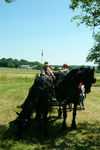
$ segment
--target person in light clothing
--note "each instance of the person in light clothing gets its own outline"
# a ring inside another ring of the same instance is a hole
[[[58,72],[62,72],[62,68],[60,66],[58,69]]]
[[[69,73],[68,65],[67,64],[63,64],[63,72],[67,74]]]
[[[85,90],[85,86],[82,82],[78,85],[78,89],[79,87],[81,91],[80,96],[80,101],[79,106],[80,104],[80,110],[85,110],[84,104],[84,100],[86,97]]]

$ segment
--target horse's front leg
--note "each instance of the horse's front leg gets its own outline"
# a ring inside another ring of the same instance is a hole
[[[43,136],[47,136],[48,135],[47,122],[47,114],[49,113],[45,112],[43,115],[44,128],[43,135]]]
[[[63,118],[62,129],[65,130],[67,126],[66,125],[66,120],[67,116],[66,105],[64,105],[63,108]]]
[[[62,115],[61,105],[60,107],[59,105],[58,112],[58,118],[61,119]]]
[[[75,122],[76,116],[77,104],[74,104],[73,114],[73,118],[71,127],[72,129],[76,129],[76,120]]]

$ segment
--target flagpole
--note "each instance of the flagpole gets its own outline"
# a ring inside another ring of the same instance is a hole
[[[44,56],[43,52],[43,48],[41,51],[41,64],[43,64],[43,54]]]

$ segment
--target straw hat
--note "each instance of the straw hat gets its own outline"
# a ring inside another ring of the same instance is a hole
[[[59,66],[58,70],[62,70],[61,66],[60,68]]]
[[[44,66],[49,66],[49,65],[48,61],[45,61],[44,64]]]

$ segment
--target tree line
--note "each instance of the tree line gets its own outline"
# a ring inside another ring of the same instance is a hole
[[[21,60],[9,58],[3,58],[1,59],[0,60],[0,67],[16,68],[21,68],[21,65],[28,65],[33,69],[41,70],[43,66],[44,65],[37,61],[32,62],[22,59]],[[57,71],[59,67],[63,67],[59,65],[54,65],[52,66],[54,71]],[[78,66],[76,66],[72,67],[74,66],[69,66],[69,70],[71,70],[75,68],[76,67]]]
[[[16,68],[21,68],[21,66],[25,65],[29,65],[31,69],[41,70],[43,68],[43,64],[39,63],[41,62],[36,61],[32,62],[22,59],[21,60],[9,58],[1,58],[0,61],[0,67]],[[81,67],[86,67],[86,66],[82,65],[82,66],[73,65],[69,65],[68,67],[69,71],[70,71],[76,68]],[[51,65],[52,68],[53,66],[53,71],[58,71],[58,69],[60,66],[63,70],[63,66],[59,65]],[[97,67],[96,72],[100,72],[100,69],[99,71]],[[90,66],[87,66],[87,68],[88,67]]]
[[[21,65],[30,65],[32,68],[32,66],[36,66],[36,69],[40,69],[42,66],[42,64],[37,61],[32,62],[22,59],[21,60],[9,58],[4,58],[0,59],[0,67],[4,67],[15,68],[20,68]]]

